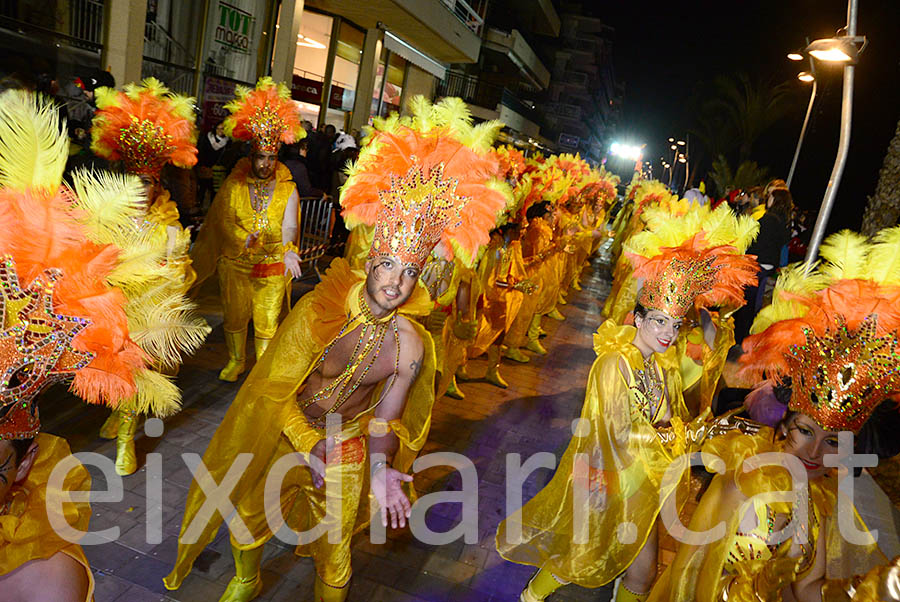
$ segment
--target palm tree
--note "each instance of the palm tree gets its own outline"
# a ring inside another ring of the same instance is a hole
[[[718,157],[723,156],[735,159],[734,163],[740,165],[748,161],[752,155],[754,145],[763,134],[790,111],[793,104],[789,82],[774,84],[760,80],[753,80],[745,73],[734,75],[717,77],[709,87],[705,86],[695,93],[693,100],[695,123],[689,131],[700,143],[705,153],[692,152],[695,159],[702,154],[716,161]]]
[[[861,232],[870,237],[883,228],[893,226],[897,223],[900,216],[900,121],[898,121],[896,132],[889,145],[879,176],[874,196],[869,196],[867,206],[863,217]]]
[[[769,179],[769,168],[761,167],[754,161],[743,161],[733,173],[726,158],[721,154],[713,161],[712,169],[708,172],[708,176],[719,197],[724,197],[731,191],[736,189],[743,190],[756,186],[763,186]]]

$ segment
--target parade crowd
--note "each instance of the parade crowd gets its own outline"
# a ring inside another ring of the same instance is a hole
[[[862,454],[888,458],[900,452],[894,433],[900,424],[900,226],[869,239],[846,229],[824,240],[818,264],[790,263],[803,253],[805,227],[782,180],[716,200],[691,190],[682,198],[660,182],[635,176],[629,183],[573,154],[541,155],[498,144],[499,120],[475,124],[463,100],[413,98],[405,114],[375,119],[360,141],[329,126],[318,132],[302,121],[285,85],[262,77],[253,88],[238,87],[224,123],[198,135],[193,102],[152,78],[121,87],[86,76],[64,100],[11,85],[0,96],[0,345],[3,376],[0,458],[0,598],[12,600],[91,601],[94,577],[75,533],[88,531],[90,503],[72,493],[90,489],[90,477],[63,439],[41,431],[38,407],[50,384],[65,381],[77,397],[112,410],[99,435],[116,441],[116,471],[125,477],[139,469],[133,438],[144,420],[171,416],[180,410],[179,364],[203,345],[211,329],[193,302],[202,286],[220,297],[226,348],[219,379],[242,383],[202,458],[186,500],[177,557],[164,586],[176,591],[224,523],[229,531],[235,571],[220,601],[252,601],[262,590],[261,564],[266,543],[284,529],[317,535],[299,541],[296,553],[315,560],[315,588],[297,599],[343,601],[352,587],[351,540],[362,529],[406,529],[415,499],[412,465],[427,440],[435,399],[465,400],[468,381],[478,378],[505,389],[504,364],[529,362],[559,345],[542,327],[557,319],[591,260],[601,251],[612,258],[613,287],[592,340],[595,354],[571,440],[547,485],[499,524],[495,546],[504,560],[535,567],[518,599],[543,601],[569,582],[592,589],[615,582],[615,601],[900,601],[900,561],[885,557],[852,506],[846,483],[859,469]],[[291,306],[291,283],[307,270],[300,247],[301,199],[328,195],[338,202],[347,242],[312,289]],[[663,526],[680,541],[672,564],[658,572],[659,532]],[[697,507],[685,526],[676,521],[697,473],[705,473]],[[743,389],[724,382],[728,358],[737,359]],[[470,359],[486,356],[487,373],[473,374]]]

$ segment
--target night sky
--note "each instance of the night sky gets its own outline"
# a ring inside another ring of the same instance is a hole
[[[778,82],[789,80],[796,93],[793,111],[756,144],[751,159],[771,168],[772,175],[786,178],[809,97],[809,86],[796,80],[797,72],[808,69],[808,62],[791,62],[784,56],[791,50],[803,47],[807,36],[811,39],[831,37],[846,24],[846,0],[795,0],[644,2],[605,1],[584,4],[585,11],[599,17],[616,29],[614,49],[617,79],[626,84],[625,109],[619,136],[648,144],[647,156],[657,162],[653,173],[660,174],[659,157],[668,153],[668,136],[683,137],[690,120],[686,104],[693,94],[702,94],[716,75],[741,72]],[[885,152],[900,117],[900,8],[899,0],[860,0],[857,32],[870,40],[857,68],[850,153],[828,230],[845,227],[858,228],[867,196],[873,194]],[[791,189],[797,205],[818,210],[834,161],[840,128],[841,68],[820,63],[818,96]]]

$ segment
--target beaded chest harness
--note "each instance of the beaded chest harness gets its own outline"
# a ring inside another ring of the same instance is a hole
[[[337,412],[340,408],[356,391],[363,382],[379,356],[389,329],[393,332],[396,348],[393,373],[385,390],[385,394],[395,381],[399,372],[400,347],[399,342],[398,320],[396,311],[386,318],[378,319],[373,315],[364,298],[362,289],[359,290],[359,305],[361,309],[361,316],[351,316],[334,340],[327,346],[316,364],[315,371],[320,369],[331,350],[350,328],[361,321],[362,325],[359,337],[345,369],[327,385],[318,391],[310,398],[301,402],[303,411],[317,403],[335,397],[335,403],[320,416],[314,419],[308,418],[310,425],[324,429],[326,416]],[[358,378],[352,378],[358,373]]]

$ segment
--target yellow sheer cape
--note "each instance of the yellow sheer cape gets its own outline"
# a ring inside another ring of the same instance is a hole
[[[38,455],[28,476],[23,483],[14,485],[9,492],[9,510],[0,516],[0,575],[6,575],[32,560],[47,559],[61,552],[71,557],[84,567],[88,578],[89,588],[86,600],[92,600],[94,581],[88,562],[80,546],[62,539],[51,526],[47,513],[48,483],[50,475],[57,463],[71,454],[68,444],[64,439],[40,432],[35,440],[39,447]],[[91,515],[90,505],[86,502],[69,502],[62,505],[63,517],[70,526],[81,531],[87,531]],[[63,483],[64,491],[90,491],[91,479],[87,470],[79,463],[66,477]],[[62,492],[49,492],[56,497]]]
[[[477,335],[469,350],[469,357],[477,357],[486,352],[498,337],[509,329],[518,314],[524,300],[524,293],[513,288],[515,284],[525,279],[526,275],[520,241],[513,241],[498,253],[489,247],[478,267],[478,276],[482,283],[484,292],[483,307]],[[498,281],[503,281],[507,286],[499,286]]]
[[[673,461],[686,467],[684,426],[687,415],[682,401],[677,363],[674,357],[654,357],[665,372],[672,414],[672,431],[676,435],[671,443],[663,443],[648,420],[635,409],[635,395],[619,366],[623,360],[632,372],[643,368],[643,356],[632,344],[636,329],[606,321],[599,329],[594,339],[597,356],[588,379],[580,425],[566,450],[552,479],[538,494],[500,524],[496,538],[497,550],[505,559],[546,569],[562,579],[587,587],[599,587],[611,581],[632,563],[648,537],[661,507],[660,500],[676,494],[676,501],[683,501],[688,481],[686,472],[677,483],[667,484],[661,492],[662,476]],[[578,512],[585,520],[576,519],[576,491],[588,492]],[[513,533],[521,527],[521,540],[515,541]],[[619,528],[629,522],[631,527]]]
[[[366,277],[362,272],[351,270],[345,258],[336,258],[314,290],[302,297],[279,328],[268,350],[254,367],[233,402],[205,452],[203,461],[215,481],[220,483],[238,454],[251,453],[253,458],[230,495],[233,504],[246,495],[257,495],[267,477],[263,472],[270,462],[288,421],[297,414],[296,396],[327,345],[338,336],[348,317],[349,298]],[[434,397],[434,354],[431,338],[417,322],[409,320],[423,341],[425,349],[423,366],[409,393],[401,420],[391,421],[390,426],[401,442],[392,465],[406,473],[427,439]],[[214,538],[224,519],[217,512],[206,525],[199,540],[193,544],[180,543],[175,567],[165,580],[166,588],[177,589],[189,572],[196,557]],[[400,308],[399,313],[410,316],[427,315],[432,306],[427,291],[418,285],[409,300]],[[188,494],[182,526],[182,535],[188,527],[207,498],[194,480]],[[368,521],[369,512],[366,507],[359,514],[359,520]]]
[[[798,578],[806,576],[815,563],[815,543],[819,537],[826,537],[826,578],[840,578],[863,572],[884,559],[875,545],[859,546],[846,543],[840,535],[835,515],[837,491],[837,480],[829,477],[809,482],[810,508],[816,519],[810,521],[809,539],[811,550],[798,562],[788,559],[791,539],[774,549],[751,552],[743,542],[749,538],[738,534],[743,505],[738,507],[729,501],[725,486],[731,481],[747,499],[766,492],[791,491],[792,481],[789,472],[781,466],[768,466],[744,473],[742,469],[744,460],[758,454],[784,451],[782,443],[774,440],[773,430],[766,427],[753,436],[734,431],[710,440],[703,447],[704,452],[722,459],[725,464],[724,473],[715,477],[694,511],[688,528],[694,531],[703,531],[714,528],[722,519],[722,508],[729,512],[725,527],[726,536],[706,545],[680,544],[674,560],[658,580],[651,593],[649,602],[718,602],[729,579],[723,575],[736,575],[745,587],[732,586],[729,597],[737,602],[756,602],[760,600],[781,599],[780,590],[756,590],[765,580],[754,579],[767,563],[782,561],[785,567],[797,566],[800,570]],[[791,502],[753,500],[754,504],[763,504],[779,515],[790,517]],[[729,553],[739,547],[746,560],[738,563],[728,559]],[[854,519],[859,528],[866,528],[854,509]],[[766,552],[759,558],[753,557],[761,551]]]

